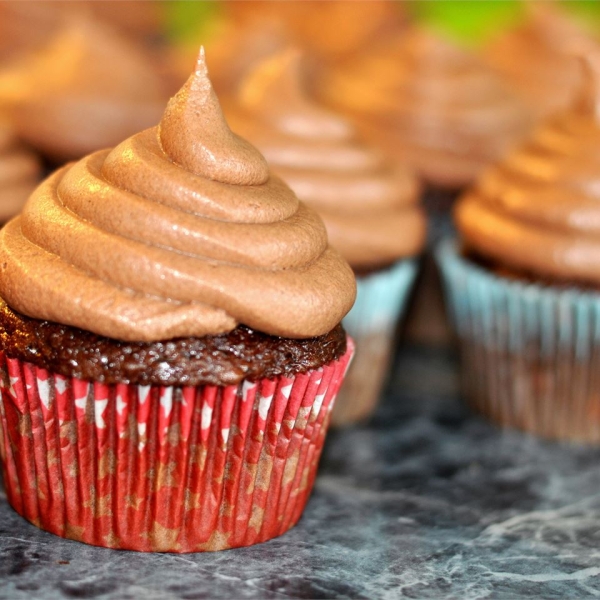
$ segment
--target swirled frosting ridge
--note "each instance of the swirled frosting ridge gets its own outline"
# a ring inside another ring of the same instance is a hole
[[[317,211],[325,222],[330,241],[355,268],[378,267],[418,253],[423,246],[425,234],[425,219],[419,204],[419,187],[415,175],[406,168],[392,164],[379,153],[361,142],[350,122],[310,100],[303,85],[301,58],[299,51],[289,49],[265,60],[254,69],[242,84],[236,105],[229,113],[232,126],[260,149],[275,172],[295,191],[299,198]]]
[[[294,338],[307,338],[329,332],[342,318],[354,302],[355,285],[351,269],[328,244],[325,229],[317,215],[300,203],[294,193],[278,178],[270,175],[266,161],[254,147],[231,132],[222,114],[201,54],[196,70],[178,94],[171,99],[159,125],[135,135],[113,149],[97,152],[56,172],[34,192],[21,215],[0,232],[0,293],[11,308],[28,316],[74,326],[99,334],[127,341],[153,341],[185,336],[200,336],[230,331],[240,322],[265,333]]]
[[[466,246],[480,255],[515,269],[555,279],[600,284],[600,65],[596,56],[590,65],[583,93],[572,108],[547,119],[530,139],[498,165],[490,169],[473,189],[462,198],[456,208],[457,225]]]
[[[360,130],[416,169],[427,182],[438,187],[459,188],[473,181],[483,168],[500,157],[527,133],[532,120],[527,108],[494,71],[468,52],[424,30],[415,28],[395,40],[375,46],[353,61],[349,61],[322,81],[320,87],[323,100],[333,107],[351,116]]]

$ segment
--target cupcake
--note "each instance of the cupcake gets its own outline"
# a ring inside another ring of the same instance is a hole
[[[384,147],[401,161],[412,166],[417,172],[426,186],[426,204],[433,211],[447,210],[452,199],[478,176],[483,168],[500,157],[526,133],[530,126],[530,116],[525,106],[499,77],[474,55],[423,29],[413,28],[403,35],[374,46],[328,75],[319,86],[324,101],[352,118],[363,133]]]
[[[10,127],[0,120],[0,224],[4,223],[19,212],[30,194],[36,186],[41,176],[41,168],[37,157],[19,143]]]
[[[83,6],[95,17],[109,23],[129,37],[151,43],[160,41],[164,33],[164,26],[166,19],[166,7],[164,3],[153,0],[120,0],[116,2],[105,2],[94,0],[87,0]],[[81,0],[74,4],[81,10]]]
[[[570,109],[551,117],[517,150],[487,172],[472,189],[459,200],[455,215],[460,241],[442,244],[438,255],[460,344],[465,397],[473,407],[500,425],[521,429],[547,438],[600,443],[599,319],[600,311],[600,101],[600,67],[596,56],[583,97]]]
[[[587,33],[554,3],[528,3],[527,8],[527,19],[520,25],[493,38],[484,50],[484,54],[489,64],[500,72],[528,105],[536,117],[540,118],[568,108],[572,103],[581,83],[581,69],[576,57],[572,53],[574,48],[588,37]]]
[[[248,139],[260,149],[275,173],[288,183],[302,201],[318,211],[326,225],[330,242],[348,261],[358,278],[357,302],[343,323],[356,342],[358,351],[333,414],[333,423],[339,426],[367,418],[374,409],[388,370],[396,325],[404,307],[416,272],[416,257],[423,247],[425,235],[425,219],[419,204],[419,186],[411,170],[390,163],[382,155],[359,140],[353,126],[343,118],[319,106],[308,98],[303,85],[299,52],[289,50],[264,61],[253,70],[242,84],[236,104],[227,111],[232,129]]]
[[[36,52],[28,54],[0,74],[0,107],[6,111],[19,136],[50,159],[57,162],[78,158],[91,151],[114,145],[129,135],[158,122],[167,99],[163,84],[150,59],[141,48],[107,27],[88,18],[73,17],[48,45]]]
[[[362,55],[333,71],[320,83],[320,95],[326,103],[349,116],[364,135],[402,163],[410,165],[417,172],[424,187],[423,202],[429,218],[429,241],[431,246],[452,231],[451,207],[458,194],[470,184],[487,165],[500,157],[526,133],[530,126],[530,116],[525,105],[499,76],[473,54],[424,29],[413,27],[401,36],[380,43],[365,51]],[[441,286],[432,257],[427,253],[407,317],[406,338],[419,344],[441,346],[450,343],[451,332],[445,316]]]
[[[280,535],[297,522],[310,493],[332,406],[354,348],[339,323],[354,302],[355,286],[352,270],[328,243],[323,222],[270,170],[260,152],[229,130],[210,84],[202,53],[195,72],[168,105],[159,125],[135,135],[114,148],[96,152],[55,172],[32,194],[23,212],[0,232],[0,367],[2,455],[8,500],[16,511],[34,524],[57,535],[99,546],[145,551],[190,552],[247,546]]]

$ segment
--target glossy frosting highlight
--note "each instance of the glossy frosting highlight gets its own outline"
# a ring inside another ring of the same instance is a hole
[[[229,332],[240,323],[268,334],[294,338],[307,338],[330,332],[354,303],[355,285],[351,270],[338,253],[329,247],[324,226],[316,214],[304,206],[280,179],[270,175],[264,158],[254,148],[229,130],[207,75],[202,53],[195,72],[170,103],[159,126],[134,135],[112,150],[99,151],[55,173],[34,192],[21,215],[0,232],[0,293],[10,307],[26,316],[53,321],[124,341],[152,341]]]
[[[330,74],[321,83],[322,97],[327,103],[351,116],[360,130],[416,169],[427,182],[440,187],[459,188],[471,182],[487,164],[501,156],[527,132],[530,126],[530,116],[525,106],[493,70],[466,51],[422,29],[414,28],[403,35],[374,47]]]
[[[0,224],[5,222],[19,212],[40,179],[41,169],[38,159],[32,152],[26,149],[19,143],[10,127],[0,121]]]
[[[600,284],[600,63],[597,56],[590,61],[582,95],[571,109],[548,118],[531,138],[505,160],[487,172],[475,188],[461,199],[456,210],[457,225],[466,247],[480,255],[515,269],[558,280]]]
[[[296,193],[300,199],[316,210],[325,222],[331,244],[338,249],[355,269],[380,267],[405,257],[415,255],[421,250],[425,236],[425,219],[418,204],[419,188],[415,176],[407,169],[391,165],[376,151],[362,144],[357,138],[354,127],[345,119],[321,107],[309,99],[303,86],[301,56],[296,50],[288,50],[265,60],[251,72],[242,85],[236,104],[229,112],[232,128],[246,137],[261,150],[272,168]]]

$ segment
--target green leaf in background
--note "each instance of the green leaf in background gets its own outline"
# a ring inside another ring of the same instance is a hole
[[[499,30],[510,27],[520,21],[524,14],[524,3],[517,0],[414,0],[408,3],[412,14],[421,23],[465,45],[476,46],[482,43]]]
[[[166,32],[168,37],[171,41],[184,43],[190,41],[194,41],[210,33],[211,27],[221,14],[221,3],[216,1],[198,0],[173,0],[164,2],[166,17]]]
[[[476,46],[483,43],[497,32],[515,25],[525,17],[527,2],[522,0],[399,0],[405,4],[417,21],[465,45]],[[199,36],[210,35],[212,28],[222,14],[222,2],[205,0],[172,0],[164,2],[167,22],[166,27],[168,36],[172,41],[183,42],[197,40]],[[600,0],[567,0],[559,4],[593,31],[600,32]]]
[[[582,25],[586,25],[590,32],[600,33],[600,0],[569,0],[562,3],[563,7],[573,14],[573,15]]]
[[[483,43],[497,32],[516,25],[526,17],[527,4],[533,4],[536,0],[523,1],[519,0],[411,0],[408,4],[412,13],[419,22],[466,45],[476,46]],[[600,0],[539,0],[541,3],[558,4],[591,32],[600,33]]]

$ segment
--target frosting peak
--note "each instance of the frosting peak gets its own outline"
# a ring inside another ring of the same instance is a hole
[[[340,140],[348,137],[354,133],[352,126],[347,121],[309,101],[303,88],[302,55],[298,49],[291,48],[262,61],[245,79],[240,91],[240,102],[249,110],[262,114],[265,120],[269,121],[283,132],[300,137]]]
[[[0,233],[0,294],[11,308],[28,316],[75,326],[98,334],[126,341],[150,341],[224,333],[241,323],[268,334],[294,338],[308,338],[326,333],[339,323],[354,301],[355,285],[351,269],[328,244],[325,228],[316,214],[300,203],[294,193],[277,177],[269,175],[263,156],[228,130],[201,58],[198,70],[171,103],[160,125],[136,134],[113,149],[99,151],[54,173],[32,194],[21,216],[13,220]]]
[[[239,185],[262,185],[269,179],[268,165],[262,155],[250,144],[232,132],[226,122],[209,78],[203,47],[199,55],[195,71],[182,88],[169,102],[159,126],[159,136],[162,149],[176,163],[196,175],[224,183]]]

